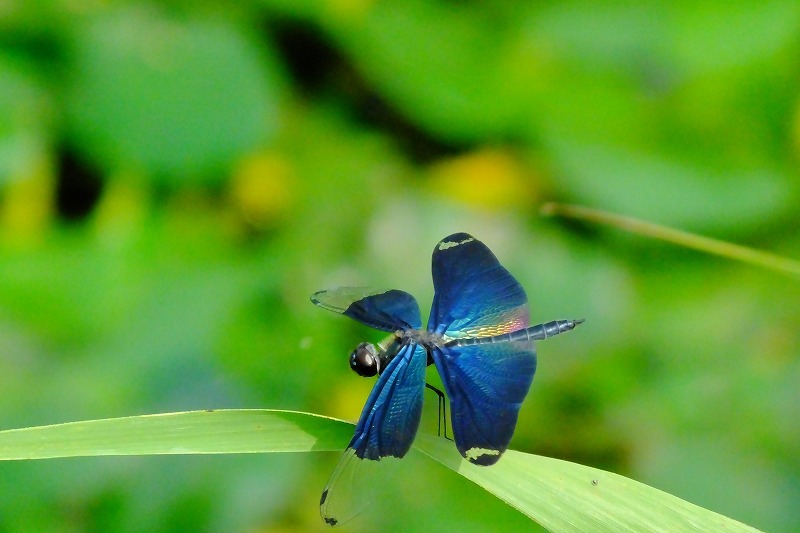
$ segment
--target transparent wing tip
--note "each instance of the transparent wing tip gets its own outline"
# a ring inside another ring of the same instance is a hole
[[[327,503],[328,503],[329,487],[326,487],[323,491],[320,498],[320,515],[323,520],[327,525],[331,526],[335,526],[339,525],[339,520],[336,515]]]
[[[401,464],[399,459],[391,457],[385,457],[380,460],[370,460],[358,458],[352,448],[347,448],[321,495],[320,502],[320,516],[325,523],[331,526],[340,526],[353,519],[376,500],[397,467]]]
[[[338,520],[333,516],[327,515],[326,508],[325,504],[329,493],[327,486],[323,492],[322,492],[320,500],[320,513],[322,518],[325,523],[331,526],[335,526],[338,524]]]
[[[311,302],[315,305],[320,305],[321,303],[320,299],[318,297],[323,294],[327,292],[327,290],[321,290],[313,293],[310,297]]]

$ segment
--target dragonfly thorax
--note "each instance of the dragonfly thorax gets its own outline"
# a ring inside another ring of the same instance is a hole
[[[444,344],[445,340],[441,335],[427,330],[419,329],[410,329],[402,332],[402,340],[406,342],[412,342],[427,347],[439,346]]]

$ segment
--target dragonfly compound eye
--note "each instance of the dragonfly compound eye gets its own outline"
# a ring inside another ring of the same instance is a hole
[[[350,363],[352,370],[361,376],[366,377],[370,377],[375,376],[378,372],[378,359],[376,347],[369,343],[363,342],[350,354]]]

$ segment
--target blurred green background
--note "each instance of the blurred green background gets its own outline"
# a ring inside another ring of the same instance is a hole
[[[579,203],[796,257],[800,256],[798,175],[800,139],[800,5],[795,0],[754,2],[601,2],[293,0],[246,0],[232,5],[187,1],[11,0],[0,3],[0,429],[77,420],[204,408],[260,407],[302,410],[355,420],[373,383],[348,371],[347,354],[361,340],[378,340],[382,335],[309,304],[312,291],[342,285],[397,287],[417,295],[425,313],[432,296],[429,258],[435,242],[454,231],[468,231],[485,242],[527,289],[534,321],[586,317],[579,330],[539,344],[539,369],[511,447],[615,471],[768,531],[800,530],[800,288],[797,282],[767,271],[615,231],[537,215],[543,201]],[[0,464],[0,531],[321,531],[317,499],[339,455],[321,454],[207,457],[95,458]],[[351,529],[476,531],[531,528],[526,518],[435,463],[412,453],[389,494],[353,523]],[[435,431],[436,403],[428,394],[422,430]]]

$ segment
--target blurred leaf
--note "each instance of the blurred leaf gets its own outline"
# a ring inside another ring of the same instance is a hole
[[[624,80],[632,89],[637,78],[648,70],[661,66],[660,49],[669,38],[669,29],[665,6],[654,3],[633,5],[617,2],[560,2],[537,4],[521,17],[521,36],[523,45],[540,63],[540,70],[530,80],[536,88],[543,88],[554,96],[560,96],[563,90],[591,100],[599,89],[599,98],[609,99],[618,87],[607,82]],[[565,105],[562,111],[576,115],[583,113],[596,113],[595,106],[578,105],[568,109]],[[628,97],[627,105],[635,105],[641,102]],[[545,105],[560,105],[556,97]],[[576,99],[568,94],[567,102]],[[584,119],[588,126],[593,121]],[[607,107],[607,102],[599,107]]]
[[[702,530],[757,531],[749,527],[622,476],[564,461],[508,451],[502,461],[490,468],[477,467],[462,459],[448,440],[421,433],[415,442],[419,450],[483,487],[552,531],[592,530],[625,531]],[[221,410],[188,412],[88,421],[4,431],[0,432],[0,460],[9,460],[104,455],[337,451],[342,450],[351,430],[350,424],[326,417],[297,412],[262,410]]]
[[[649,219],[666,225],[688,227],[701,230],[734,231],[754,230],[754,225],[761,227],[770,219],[788,213],[795,198],[796,186],[792,178],[785,173],[768,169],[715,168],[657,154],[604,145],[577,143],[552,139],[553,155],[561,169],[559,175],[564,188],[587,205],[602,206],[608,210]]]
[[[12,179],[18,180],[41,168],[48,140],[47,135],[49,103],[48,95],[37,81],[31,68],[22,62],[15,60],[0,53],[0,186]]]
[[[488,21],[482,17],[490,16],[491,10],[483,10],[473,5],[455,11],[439,3],[415,0],[410,2],[375,2],[363,13],[359,9],[346,23],[333,24],[326,18],[321,21],[334,34],[364,77],[379,90],[381,95],[423,127],[446,138],[461,140],[502,134],[518,113],[518,97],[525,92],[504,78],[502,56],[506,43],[504,32],[507,21],[505,16],[499,15],[496,20]],[[493,32],[485,31],[488,22],[494,23]]]
[[[528,20],[541,46],[560,56],[562,61],[577,62],[589,68],[622,68],[634,73],[643,68],[651,67],[666,68],[682,76],[700,75],[760,61],[793,43],[800,13],[797,3],[790,0],[774,0],[756,3],[686,3],[633,5],[623,2],[570,2],[547,5]]]
[[[686,3],[681,6],[680,16],[674,18],[674,31],[668,45],[676,67],[687,75],[704,74],[719,69],[735,67],[761,61],[780,50],[794,44],[800,16],[800,4],[791,0],[772,0],[754,3]]]
[[[111,171],[124,167],[143,168],[161,178],[182,181],[222,170],[236,158],[264,143],[277,127],[277,107],[278,75],[265,50],[261,50],[238,28],[223,21],[195,20],[180,22],[157,15],[154,11],[141,8],[98,17],[77,34],[68,113],[71,128],[87,156],[97,158]]]

